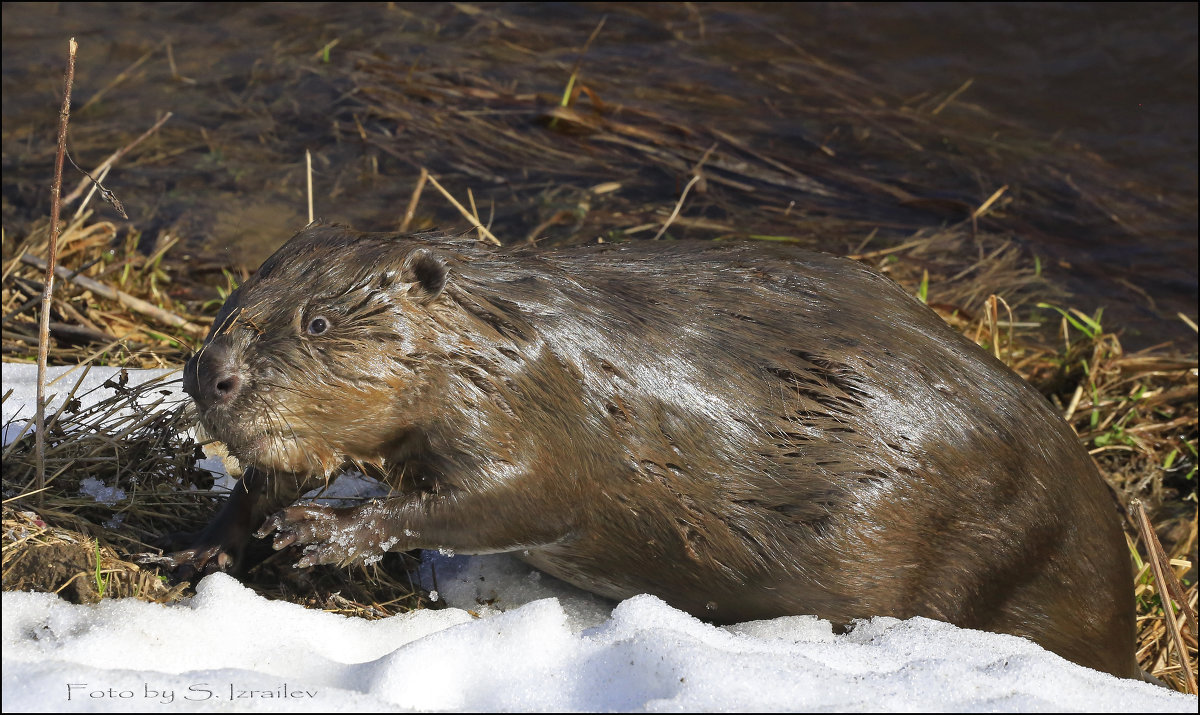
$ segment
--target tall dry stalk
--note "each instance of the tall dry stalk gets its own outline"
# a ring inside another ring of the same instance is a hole
[[[69,116],[77,47],[77,41],[72,37],[69,42],[69,55],[65,81],[64,96],[60,114],[55,170],[52,186],[52,200],[46,274],[42,299],[40,321],[36,402],[36,426],[35,447],[38,465],[36,486],[40,503],[45,485],[45,434],[44,427],[45,399],[45,375],[49,344],[49,324],[58,244],[63,162],[66,151],[66,138]]]

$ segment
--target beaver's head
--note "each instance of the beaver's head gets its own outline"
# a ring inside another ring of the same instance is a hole
[[[447,281],[446,259],[417,240],[355,233],[341,227],[313,225],[295,236],[264,263],[256,275],[230,295],[214,322],[203,348],[186,363],[183,387],[196,402],[203,427],[242,460],[265,469],[310,474],[327,474],[347,457],[377,462],[412,424],[422,394],[429,386],[429,376],[422,369],[423,355],[437,350],[437,333],[429,309],[438,300]]]

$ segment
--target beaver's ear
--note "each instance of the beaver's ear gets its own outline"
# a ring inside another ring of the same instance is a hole
[[[402,271],[402,279],[412,284],[408,294],[419,303],[427,303],[438,297],[445,286],[448,274],[448,268],[440,256],[429,248],[421,247],[413,251],[406,257]]]

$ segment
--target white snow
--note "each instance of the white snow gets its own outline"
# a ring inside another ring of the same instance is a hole
[[[835,635],[829,623],[806,615],[721,627],[706,624],[646,595],[616,605],[541,574],[509,555],[469,557],[429,553],[421,577],[448,607],[369,622],[264,599],[220,573],[200,581],[194,598],[169,606],[110,599],[93,606],[74,606],[46,593],[3,593],[3,711],[106,712],[451,710],[456,711],[568,710],[707,711],[885,710],[1008,711],[1197,711],[1197,699],[1148,684],[1118,679],[1068,662],[1021,638],[961,629],[933,620],[877,618],[861,622],[848,634]],[[32,416],[33,367],[5,363],[2,389],[15,391],[3,405],[4,422],[20,407],[22,416]],[[114,371],[93,370],[89,378],[99,384]]]
[[[111,378],[120,379],[121,369],[94,367],[87,371],[83,367],[54,366],[47,368],[46,394],[48,399],[47,416],[60,406],[69,394],[87,404],[91,404],[115,393],[112,389],[101,386]],[[14,392],[3,401],[1,422],[4,427],[3,443],[7,445],[23,431],[25,423],[33,420],[36,391],[36,366],[32,364],[4,362],[2,393]],[[135,385],[160,376],[182,372],[177,369],[129,370],[129,385]],[[173,401],[185,398],[179,381],[172,381],[168,396],[153,392],[144,399],[149,402],[161,398]]]

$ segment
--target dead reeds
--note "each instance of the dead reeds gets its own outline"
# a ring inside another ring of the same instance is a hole
[[[163,267],[164,256],[177,242],[169,239],[149,255],[137,249],[138,235],[126,233],[122,238],[113,222],[93,221],[90,209],[66,225],[59,241],[59,264],[54,273],[61,279],[51,300],[49,356],[52,364],[70,364],[98,360],[102,363],[142,367],[162,367],[179,363],[206,334],[208,318],[195,317],[171,295],[174,278]],[[48,232],[45,224],[35,225],[19,244],[5,236],[5,260],[3,268],[3,354],[7,360],[29,359],[38,344],[36,310],[42,290]],[[209,311],[219,305],[219,296],[213,294]]]

